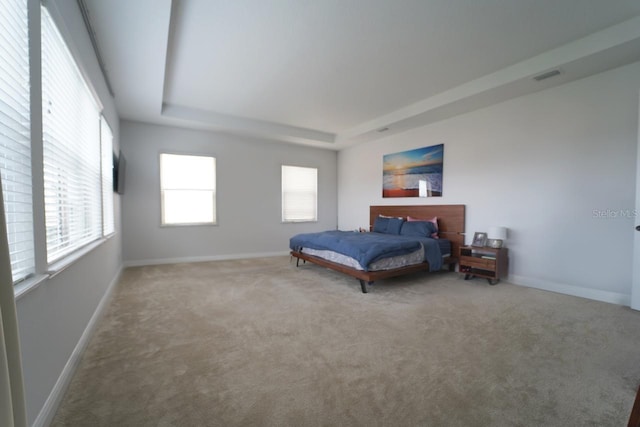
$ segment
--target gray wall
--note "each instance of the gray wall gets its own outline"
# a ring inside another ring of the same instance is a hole
[[[466,239],[469,244],[474,231],[486,231],[492,225],[505,225],[510,231],[506,244],[510,252],[510,279],[515,283],[629,305],[631,282],[634,219],[622,215],[635,209],[635,189],[640,62],[597,75],[373,142],[339,152],[339,227],[348,229],[366,225],[368,221],[367,207],[371,204],[441,204],[458,203],[467,205]],[[383,154],[444,143],[443,197],[430,199],[383,199],[381,195]]]
[[[119,197],[115,196],[116,234],[82,257],[52,278],[46,279],[37,287],[20,296],[16,301],[18,316],[26,394],[28,422],[31,426],[37,418],[39,424],[46,423],[56,409],[55,405],[73,371],[70,367],[72,353],[78,353],[82,346],[82,337],[110,285],[116,280],[121,268],[121,253]],[[64,23],[63,36],[73,44],[72,49],[84,72],[91,81],[104,106],[104,113],[113,131],[116,148],[118,143],[119,123],[113,100],[107,90],[75,0],[56,1],[59,19]],[[39,91],[40,60],[38,51],[32,51],[31,63],[32,71],[32,90]],[[35,116],[33,123],[33,128],[41,127],[40,105],[34,105]],[[37,39],[33,34],[39,34],[39,19],[32,20],[31,37],[38,46]],[[39,1],[29,0],[29,7],[39,15]],[[45,243],[44,235],[36,234],[36,243],[42,247]],[[38,132],[32,132],[32,139],[40,138]]]
[[[147,264],[181,261],[192,261],[281,254],[288,252],[288,239],[295,233],[335,229],[337,224],[337,153],[332,151],[211,132],[123,121],[121,125],[121,148],[127,160],[126,187],[122,202],[123,216],[123,256],[126,265]],[[194,226],[160,227],[159,154],[162,152],[209,155],[216,157],[217,175],[217,226]],[[318,168],[318,221],[314,223],[282,224],[281,219],[281,164]]]

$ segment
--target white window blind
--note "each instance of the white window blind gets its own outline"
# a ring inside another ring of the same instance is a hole
[[[46,232],[47,236],[47,259],[49,263],[57,260],[102,236],[102,192],[100,138],[100,116],[96,102],[70,52],[46,8],[42,7],[42,82],[43,112],[43,156]]]
[[[216,158],[207,156],[181,155],[161,153],[160,157],[162,218],[162,225],[216,224]]]
[[[114,203],[113,180],[113,134],[104,116],[101,116],[101,129],[100,133],[102,164],[102,197],[103,219],[103,236],[111,235],[115,230],[114,217]]]
[[[27,0],[2,0],[0,12],[0,168],[2,181],[12,273],[14,283],[25,278],[35,271],[33,230],[30,137],[30,115],[29,62]]]
[[[282,222],[294,222],[317,221],[317,169],[304,167],[290,166],[282,165]]]

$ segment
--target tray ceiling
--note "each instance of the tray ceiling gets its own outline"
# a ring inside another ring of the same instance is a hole
[[[96,37],[114,90],[117,108],[122,119],[222,131],[335,149],[375,139],[640,60],[640,2],[633,0],[395,0],[316,1],[198,0],[85,0]],[[562,70],[558,76],[537,82],[533,77],[553,69]]]

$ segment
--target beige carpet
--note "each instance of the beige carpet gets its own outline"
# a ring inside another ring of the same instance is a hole
[[[640,313],[618,306],[501,283],[495,287],[480,279],[464,281],[455,273],[420,274],[377,282],[367,295],[361,293],[358,281],[310,264],[298,268],[285,257],[145,267],[127,269],[70,385],[52,425],[56,426],[625,426],[640,382]]]

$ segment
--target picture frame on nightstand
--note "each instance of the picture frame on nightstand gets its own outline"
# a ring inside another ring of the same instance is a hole
[[[491,248],[498,249],[502,248],[503,246],[503,241],[500,239],[487,239],[486,244],[486,246]]]
[[[475,232],[471,246],[476,247],[484,247],[486,243],[487,239],[487,234],[484,232]]]

